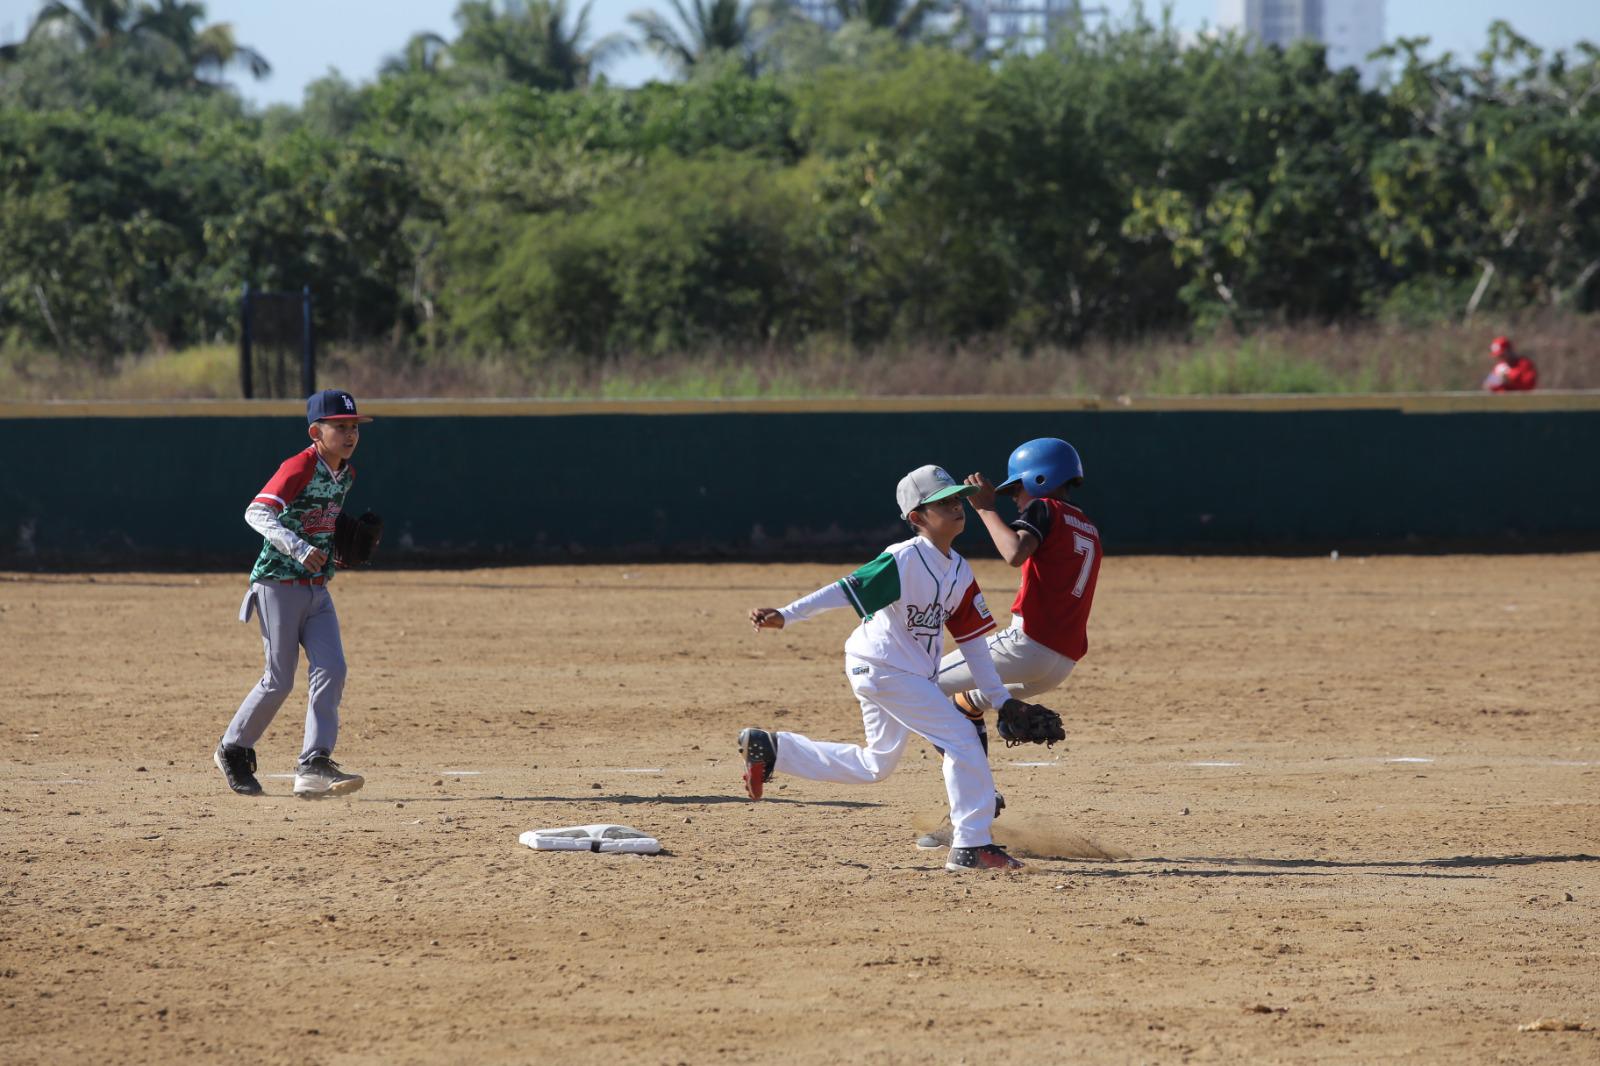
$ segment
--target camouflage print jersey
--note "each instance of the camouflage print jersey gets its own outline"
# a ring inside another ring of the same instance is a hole
[[[285,461],[254,499],[253,503],[264,504],[276,511],[283,526],[330,556],[320,573],[330,582],[334,574],[332,547],[336,521],[355,475],[354,469],[348,462],[336,475],[318,457],[313,444]],[[265,542],[250,575],[251,582],[269,582],[310,578],[314,573],[269,543]]]

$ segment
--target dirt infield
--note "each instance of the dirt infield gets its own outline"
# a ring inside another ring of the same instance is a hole
[[[912,825],[941,809],[937,762],[919,745],[888,782],[859,790],[775,777],[762,804],[743,799],[733,734],[749,723],[857,740],[861,726],[839,665],[850,618],[839,614],[757,639],[740,620],[747,606],[780,603],[837,575],[830,565],[649,566],[346,574],[335,589],[351,670],[338,757],[369,783],[348,800],[297,803],[287,792],[304,709],[295,697],[260,747],[267,798],[234,798],[210,763],[211,746],[260,668],[260,639],[233,619],[243,587],[239,576],[0,574],[0,1061],[255,1061],[270,1063],[537,1062],[1600,1062],[1600,1032],[1518,1032],[1539,1017],[1600,1026],[1600,555],[1311,560],[1108,558],[1101,580],[1090,655],[1054,702],[1068,721],[1069,751],[997,748],[993,763],[1012,808],[998,825],[1035,855],[1025,875],[946,875],[940,853],[914,849]],[[616,820],[659,834],[669,853],[654,857],[536,853],[516,843],[523,829]],[[990,603],[1004,603],[1014,573],[980,561]]]

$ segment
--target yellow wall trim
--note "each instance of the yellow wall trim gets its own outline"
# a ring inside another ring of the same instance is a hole
[[[378,417],[556,417],[580,415],[662,415],[834,413],[1171,411],[1262,412],[1349,410],[1397,410],[1408,414],[1600,411],[1600,390],[1491,395],[1477,392],[1413,394],[1317,395],[1266,395],[1215,397],[1114,397],[938,396],[798,399],[654,400],[614,401],[510,399],[373,400],[361,403],[361,412]],[[178,401],[82,401],[0,402],[0,419],[230,417],[303,418],[304,401],[182,400]]]

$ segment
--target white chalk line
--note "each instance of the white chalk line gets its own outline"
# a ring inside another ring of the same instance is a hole
[[[425,775],[430,774],[440,776],[482,776],[485,771],[468,770],[446,769],[444,770],[431,770],[413,771]],[[294,773],[271,773],[258,775],[270,779],[291,779],[298,776]]]
[[[1466,755],[1443,758],[1416,756],[1351,756],[1312,763],[1301,760],[1282,760],[1250,764],[1261,769],[1291,765],[1323,767],[1354,762],[1411,765],[1431,765],[1438,769],[1485,768],[1512,766],[1562,768],[1586,768],[1600,766],[1600,760],[1509,758],[1483,758]],[[663,767],[616,767],[595,769],[571,766],[572,771],[588,773],[613,773],[655,775],[667,772]],[[68,778],[24,778],[21,783],[39,785],[89,785],[99,783],[98,779]],[[1241,768],[1247,764],[1241,761],[1201,760],[1173,764],[1190,768],[1209,769]],[[1048,761],[1009,761],[1006,765],[1018,768],[1050,768],[1063,766],[1063,760]],[[484,776],[487,771],[447,769],[420,773],[454,777]],[[289,780],[297,777],[296,773],[269,773],[258,776],[272,780]]]
[[[422,775],[451,776],[480,776],[485,772],[466,770],[445,770],[429,771],[419,771]],[[292,773],[276,773],[272,774],[259,775],[271,779],[292,779],[298,775]]]
[[[1303,766],[1323,766],[1358,763],[1433,765],[1441,769],[1460,768],[1481,768],[1503,766],[1549,767],[1567,768],[1600,766],[1600,761],[1590,760],[1535,759],[1525,758],[1500,758],[1488,759],[1470,756],[1447,757],[1444,764],[1434,757],[1406,756],[1400,757],[1352,756],[1315,762],[1296,760],[1281,760],[1265,761],[1252,764],[1260,767]],[[1178,765],[1195,768],[1225,768],[1242,767],[1245,763],[1232,761],[1190,761]]]

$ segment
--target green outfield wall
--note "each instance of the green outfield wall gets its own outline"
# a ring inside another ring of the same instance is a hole
[[[1100,527],[1108,551],[1390,551],[1453,547],[1500,549],[1600,546],[1600,393],[1521,396],[1412,396],[1108,402],[1042,398],[720,403],[375,402],[354,461],[359,474],[348,507],[378,510],[387,520],[384,557],[392,562],[495,562],[860,555],[903,535],[894,504],[894,484],[905,471],[926,462],[999,476],[1011,447],[1034,436],[1065,436],[1083,453],[1089,481],[1077,498]],[[0,568],[247,566],[259,545],[241,513],[281,460],[306,444],[302,404],[196,402],[176,404],[0,404]],[[978,556],[991,551],[977,522],[957,545]]]

